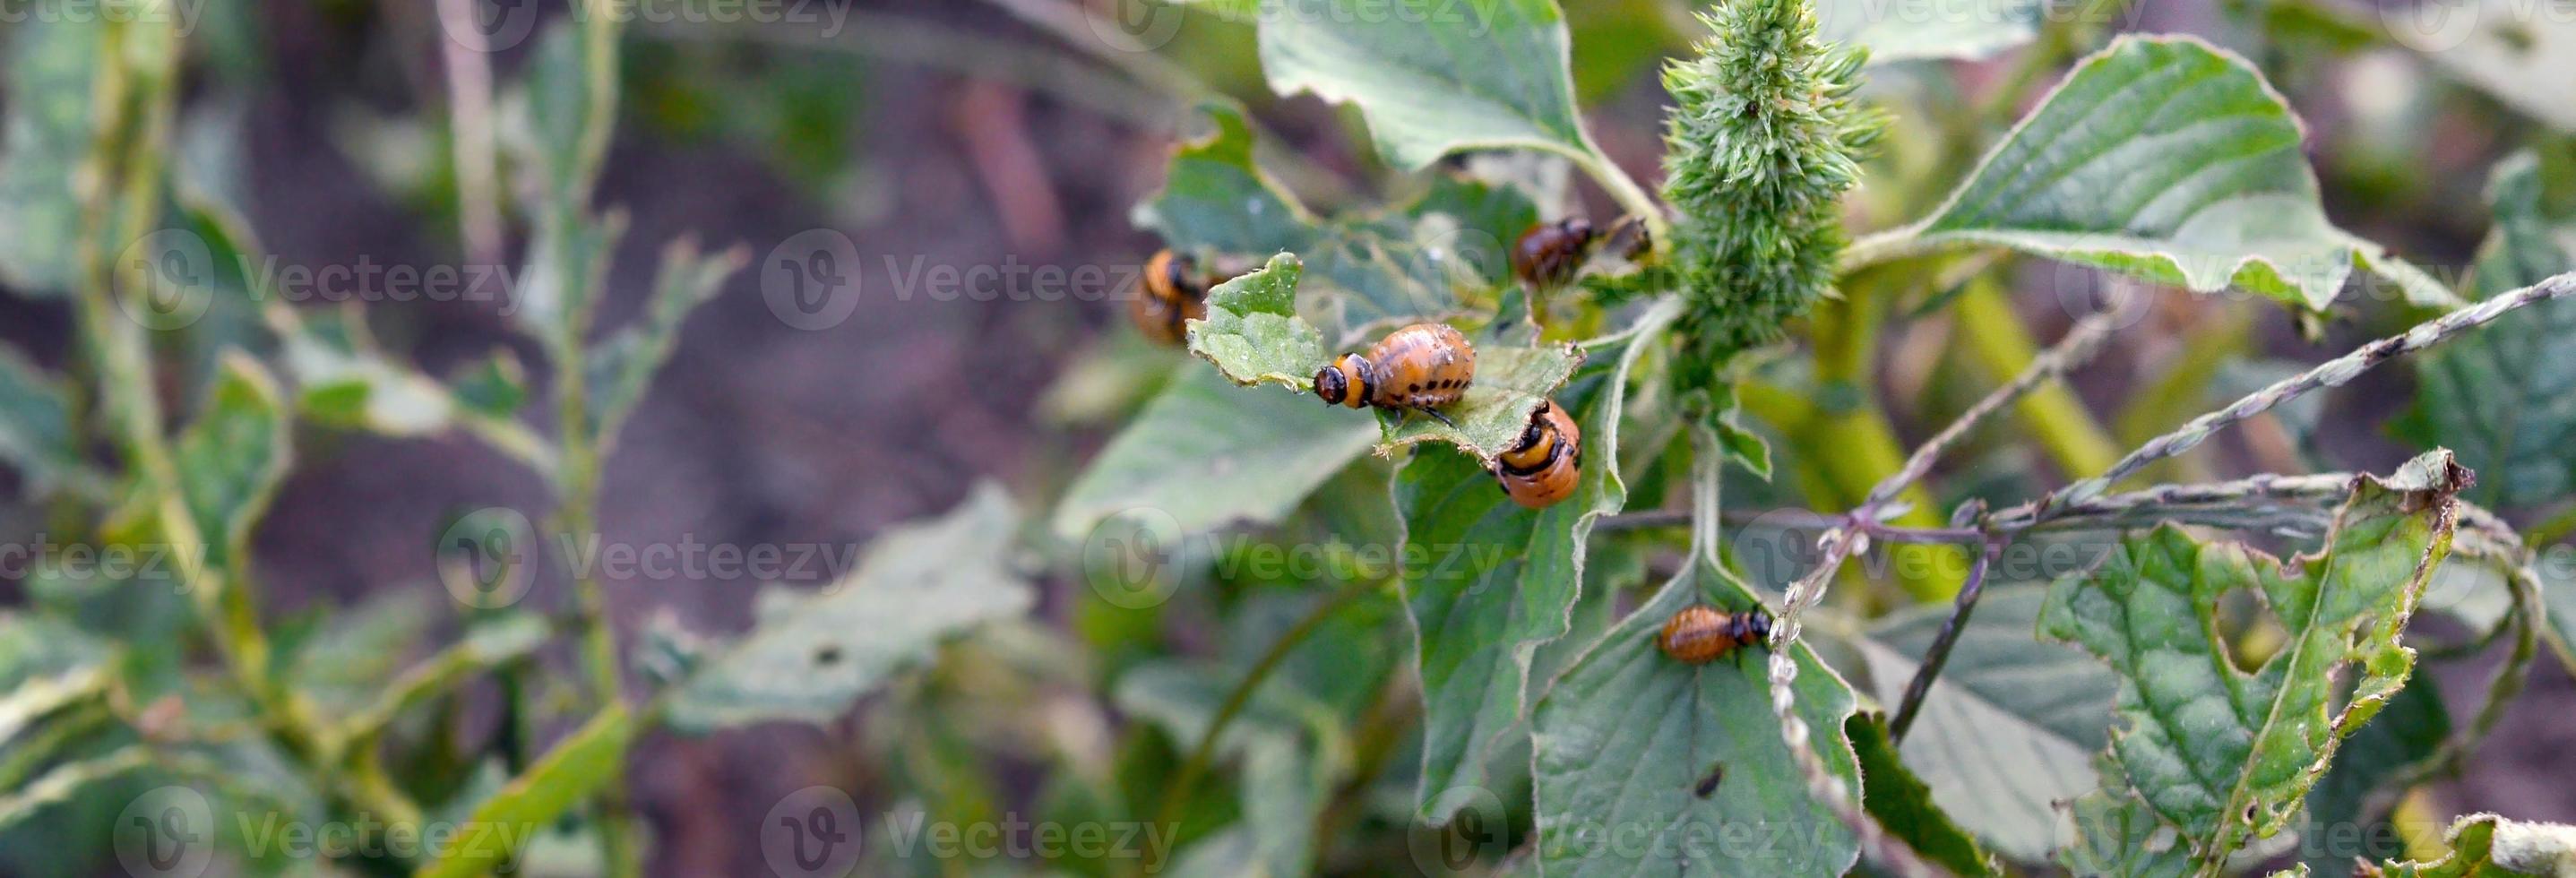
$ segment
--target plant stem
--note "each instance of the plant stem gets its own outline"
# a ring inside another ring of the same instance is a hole
[[[2015,405],[2029,413],[2031,403],[2053,390],[2064,394],[2063,385],[2051,384],[2097,355],[2118,323],[2114,312],[2100,312],[2078,321],[2065,337],[2044,354],[2021,353],[2013,378],[1978,401],[1935,436],[1922,443],[1901,468],[1873,488],[1863,504],[1872,508],[1894,500],[1899,493],[1927,474],[1939,456],[1966,436],[1972,428],[2007,405]],[[2020,347],[2026,350],[2030,341],[2007,310],[2003,313]],[[2090,418],[2070,396],[2062,402],[2076,406],[2077,415],[2089,424]],[[2112,454],[2105,449],[2101,457],[2108,460]]]
[[[2118,447],[2074,392],[2063,386],[2040,387],[2016,403],[2016,414],[2066,473],[2100,473],[2118,459]],[[1997,377],[2024,374],[2037,355],[2036,345],[2000,286],[1988,275],[1973,279],[1953,307],[1970,345],[1968,350]]]
[[[1891,743],[1900,743],[1916,716],[1931,684],[1945,665],[1948,654],[1965,627],[1982,593],[1982,587],[2003,545],[2003,541],[1989,539],[1977,557],[1964,585],[1955,601],[1955,610],[1944,622],[1903,693],[1899,706],[1890,722],[1889,731]]]
[[[1360,581],[1348,583],[1298,620],[1273,643],[1231,691],[1180,766],[1159,801],[1152,826],[1177,834],[1179,809],[1190,790],[1209,766],[1222,733],[1247,705],[1258,688],[1298,645],[1339,611],[1360,598],[1393,584],[1388,581]],[[1161,863],[1147,865],[1146,872],[1160,871]]]
[[[1836,489],[1838,506],[1874,512],[1890,501],[1869,499],[1906,468],[1905,454],[1886,413],[1876,400],[1876,343],[1898,276],[1876,272],[1848,279],[1844,299],[1821,302],[1813,319],[1818,386],[1854,401],[1842,406],[1819,405],[1817,415],[1804,430],[1791,434],[1816,451],[1819,468]],[[1935,555],[1949,549],[1908,547],[1894,550],[1904,556],[1895,567],[1901,587],[1916,601],[1945,600],[1954,595],[1961,583]],[[1890,499],[1901,499],[1909,508],[1895,520],[1907,526],[1934,527],[1943,523],[1932,495],[1909,480],[1894,481]]]
[[[568,306],[553,338],[545,339],[554,363],[558,394],[560,489],[556,532],[577,541],[596,531],[601,459],[589,408],[585,340],[596,289],[603,284],[602,271],[590,271],[580,278],[591,289],[573,294],[581,304]],[[566,201],[549,207],[565,225],[580,222],[609,145],[619,99],[618,46],[623,18],[608,0],[574,0],[582,37],[585,106],[569,180],[561,181]],[[592,566],[566,557],[573,576],[582,632],[582,653],[595,703],[604,710],[620,708],[623,701],[614,629],[603,586]],[[641,874],[640,860],[630,830],[623,774],[604,780],[596,796],[600,841],[606,874],[627,878]]]
[[[1584,142],[1585,153],[1566,152],[1567,156],[1599,185],[1628,215],[1640,218],[1645,224],[1654,247],[1666,247],[1671,239],[1669,222],[1663,206],[1621,168],[1600,151],[1587,135]]]
[[[2201,416],[2168,433],[2144,443],[2100,475],[2069,485],[2038,505],[2042,516],[2055,505],[2092,498],[2152,463],[2190,450],[2224,427],[2241,422],[2314,390],[2341,386],[2365,372],[2392,359],[2439,344],[2516,309],[2538,302],[2576,295],[2576,271],[2548,278],[2541,282],[2426,321],[2401,334],[2383,338],[2248,395],[2222,409]]]

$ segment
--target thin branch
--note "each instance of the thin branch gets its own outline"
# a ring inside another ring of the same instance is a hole
[[[449,128],[458,191],[460,233],[469,262],[482,265],[498,265],[502,251],[502,224],[498,206],[492,108],[490,53],[482,30],[473,24],[473,0],[437,0],[436,6],[446,37],[442,42],[444,67],[449,88]]]
[[[2056,504],[2083,500],[2100,494],[2154,462],[2183,453],[2203,443],[2218,430],[2258,415],[2311,391],[2344,385],[2363,373],[2394,358],[2439,344],[2523,306],[2576,294],[2576,272],[2557,275],[2539,283],[2424,322],[2405,332],[2369,343],[2348,354],[2254,392],[2217,411],[2200,416],[2173,431],[2145,443],[2101,475],[2069,485],[2040,506],[2039,513],[2043,519]]]
[[[1916,673],[1909,683],[1889,726],[1891,743],[1900,743],[1915,718],[1931,684],[1945,666],[1948,656],[1965,627],[1981,595],[1984,582],[2005,541],[1992,538],[1977,557],[1966,582],[1956,599],[1954,612],[1944,623],[1925,653]]]
[[[1938,457],[1966,436],[1978,423],[2095,357],[2120,321],[2117,307],[2094,313],[2079,321],[2057,344],[2033,359],[2027,369],[1971,406],[1939,433],[1922,443],[1898,470],[1874,487],[1863,504],[1864,509],[1880,506],[1892,500],[1911,485],[1927,474]]]
[[[1358,599],[1389,584],[1383,581],[1362,581],[1349,583],[1288,628],[1244,675],[1224,701],[1166,787],[1155,812],[1153,827],[1173,827],[1187,793],[1211,763],[1222,733],[1241,712],[1264,681],[1298,645],[1334,615]],[[1160,867],[1148,866],[1147,872]]]

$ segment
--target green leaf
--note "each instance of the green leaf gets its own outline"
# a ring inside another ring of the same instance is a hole
[[[218,569],[248,555],[250,533],[286,473],[289,457],[289,417],[274,380],[259,362],[237,352],[224,357],[219,378],[199,416],[180,433],[172,453],[183,491],[200,533],[210,540],[206,562]]]
[[[1150,510],[1169,516],[1181,534],[1201,533],[1232,523],[1268,524],[1278,522],[1305,497],[1370,446],[1377,434],[1370,422],[1306,396],[1269,388],[1240,389],[1212,370],[1189,368],[1173,381],[1124,430],[1112,439],[1068,490],[1054,513],[1053,528],[1059,536],[1076,540],[1107,517],[1129,510]]]
[[[2110,878],[2179,878],[2192,872],[2191,851],[2174,829],[2160,822],[2154,810],[2134,792],[2115,781],[2075,800],[2070,808],[2074,844],[2059,852],[2059,862],[2076,876],[2106,876]],[[2105,765],[2106,774],[2117,769]]]
[[[1739,612],[1759,606],[1753,592],[1732,576],[1695,564],[1677,576],[1561,676],[1537,708],[1533,727],[1537,845],[1545,874],[1553,876],[1840,876],[1858,860],[1858,842],[1825,804],[1812,797],[1772,711],[1766,654],[1757,646],[1740,662],[1723,660],[1696,666],[1676,662],[1658,651],[1653,639],[1672,613],[1697,602]],[[1855,755],[1841,732],[1855,705],[1851,689],[1803,643],[1793,647],[1799,670],[1793,694],[1812,746],[1857,806],[1860,783]],[[1696,792],[1710,773],[1723,770],[1718,783],[1705,798]]]
[[[547,754],[473,810],[470,818],[458,825],[468,828],[414,873],[416,878],[460,878],[489,873],[514,857],[538,833],[607,781],[619,776],[635,728],[624,705],[614,703],[555,745]]]
[[[2116,681],[2111,671],[2078,649],[2037,639],[2033,631],[2048,589],[2038,584],[1989,585],[1927,694],[1899,750],[1909,767],[1930,786],[1934,802],[1998,851],[2019,862],[2043,862],[2057,843],[2060,804],[2098,787],[2092,754],[2107,745]],[[1924,654],[1953,609],[1945,604],[1920,606],[1890,615],[1853,641],[1882,704],[1898,705]]]
[[[284,366],[298,382],[298,409],[311,422],[344,429],[359,429],[390,436],[417,437],[439,434],[453,423],[457,405],[448,390],[433,379],[401,363],[381,349],[365,325],[363,312],[354,306],[322,310],[285,339]]]
[[[588,203],[613,120],[616,95],[595,93],[602,85],[614,90],[614,47],[599,44],[615,37],[615,23],[568,19],[554,24],[541,36],[528,64],[527,81],[511,97],[502,133],[523,172],[533,177],[525,188],[540,194],[528,207],[534,216],[528,278],[514,317],[534,336],[554,343],[575,336],[588,325],[597,292],[605,277],[607,257],[624,230],[620,217],[594,218],[588,214]],[[610,79],[605,84],[592,77],[592,60],[596,53],[609,53]]]
[[[2388,707],[2345,742],[2331,768],[2308,793],[2299,844],[2310,872],[2322,875],[2347,875],[2356,858],[2375,861],[2402,856],[2404,845],[2388,822],[2394,797],[2376,798],[2386,784],[2438,753],[2453,729],[2433,676],[2412,679],[2389,702]]]
[[[1302,266],[1296,256],[1280,252],[1262,268],[1220,284],[1208,293],[1206,318],[1188,321],[1188,350],[1216,365],[1231,380],[1245,387],[1272,381],[1301,392],[1310,388],[1313,374],[1330,362],[1320,332],[1296,314],[1295,293]]]
[[[2269,837],[2285,826],[2333,756],[2338,742],[2372,717],[2403,684],[2414,664],[2414,652],[2398,639],[2433,569],[2449,551],[2454,495],[2467,475],[2439,450],[2410,462],[2389,479],[2363,478],[2338,514],[2321,554],[2284,563],[2238,543],[2203,543],[2175,524],[2127,537],[2095,571],[2055,582],[2038,621],[2042,634],[2082,645],[2108,662],[2122,678],[2115,710],[2129,723],[2111,738],[2114,766],[2160,818],[2180,831],[2199,861],[2215,865],[2252,837]],[[2240,589],[2260,597],[2286,635],[2283,647],[2250,673],[2239,670],[2218,632],[2219,602]],[[2339,674],[2357,681],[2343,708],[2333,708]]]
[[[1298,309],[1332,345],[1353,345],[1372,330],[1421,319],[1451,316],[1464,310],[1458,290],[1489,290],[1509,280],[1508,244],[1537,222],[1537,209],[1519,192],[1437,174],[1414,202],[1381,212],[1350,214],[1328,220],[1316,217],[1256,165],[1251,132],[1239,109],[1229,104],[1208,103],[1199,108],[1211,120],[1212,134],[1176,149],[1163,188],[1136,206],[1133,221],[1160,233],[1168,245],[1182,252],[1256,258],[1287,251],[1303,258]]]
[[[0,462],[16,469],[24,479],[29,496],[42,496],[58,490],[95,497],[104,490],[104,477],[88,465],[72,431],[67,384],[9,348],[0,348]]]
[[[2440,861],[2429,863],[2391,863],[2384,872],[2391,878],[2522,878],[2576,874],[2576,826],[2512,820],[2485,813],[2464,816],[2455,821],[2444,839],[2452,852]]]
[[[1867,812],[1893,837],[1904,842],[1929,861],[1960,875],[1997,875],[1987,853],[1933,801],[1930,789],[1908,769],[1889,737],[1883,716],[1855,714],[1843,726],[1854,750],[1864,782],[1863,802]]]
[[[75,235],[82,226],[80,202],[72,189],[92,138],[93,100],[102,30],[98,16],[32,15],[8,34],[5,98],[0,103],[8,109],[5,127],[0,127],[0,283],[31,296],[50,297],[72,289],[77,279]]]
[[[1019,520],[1006,493],[990,483],[979,485],[962,505],[941,518],[891,530],[874,542],[857,571],[815,593],[771,585],[757,595],[753,630],[690,669],[667,693],[666,722],[678,731],[699,732],[769,720],[828,722],[895,673],[929,660],[936,645],[978,623],[1023,615],[1035,602],[1035,591],[1012,567],[1011,546]]]
[[[1305,250],[1314,242],[1316,218],[1284,188],[1258,167],[1253,156],[1254,138],[1240,109],[1229,103],[1208,102],[1198,107],[1213,128],[1206,137],[1185,143],[1174,151],[1162,189],[1137,204],[1131,218],[1136,225],[1157,231],[1171,248],[1185,252],[1213,251],[1249,255]]]
[[[1869,65],[1918,60],[1983,59],[2034,39],[2049,0],[1975,0],[1932,4],[1881,0],[1820,0],[1815,6],[1818,36],[1823,41],[1858,45],[1868,50]]]
[[[2083,62],[1985,158],[1976,172],[1935,214],[1910,230],[1922,243],[2000,246],[2209,293],[2233,285],[2305,310],[2321,310],[2331,303],[2356,268],[2379,271],[2419,304],[2453,304],[2451,292],[2377,246],[2333,226],[2322,210],[2316,178],[2301,152],[2302,124],[2250,63],[2192,37],[2123,37]]]
[[[1454,150],[1476,147],[1526,147],[1582,156],[1595,153],[1580,126],[1572,95],[1567,31],[1554,0],[1492,0],[1467,4],[1433,0],[1282,0],[1283,6],[1260,20],[1259,41],[1264,70],[1274,91],[1283,95],[1309,90],[1328,102],[1356,104],[1387,163],[1403,169],[1421,168]]]
[[[694,240],[682,237],[665,248],[651,299],[641,322],[616,332],[585,351],[589,379],[591,434],[603,452],[614,445],[617,434],[649,388],[653,377],[668,359],[677,340],[680,325],[692,311],[718,293],[724,280],[742,268],[750,257],[740,246],[702,257]]]
[[[2576,491],[2576,300],[2545,301],[2503,316],[2489,326],[2415,359],[2419,395],[2402,431],[2419,444],[2452,448],[2481,478],[2464,496],[2483,505],[2518,509],[2553,503]],[[2499,164],[2487,192],[2496,223],[2475,264],[2475,286],[2484,299],[2576,268],[2576,209],[2553,211],[2545,203],[2537,157],[2524,151]]]
[[[1585,355],[1573,346],[1521,348],[1479,346],[1474,380],[1459,401],[1440,410],[1456,427],[1416,412],[1377,411],[1384,435],[1380,445],[1382,452],[1430,440],[1444,441],[1471,453],[1480,467],[1490,468],[1495,458],[1517,441],[1536,409],[1574,376]],[[1678,310],[1670,304],[1657,306],[1658,316]]]
[[[36,676],[20,681],[0,694],[0,744],[9,744],[21,732],[37,724],[46,717],[73,705],[103,700],[112,676],[99,665],[89,665],[46,676]]]
[[[379,592],[350,607],[335,611],[301,639],[271,638],[282,647],[281,671],[295,690],[332,714],[345,713],[371,700],[421,646],[441,614],[436,589],[404,589]]]
[[[1556,399],[1576,415],[1582,434],[1579,483],[1573,496],[1543,510],[1525,510],[1506,496],[1485,462],[1455,453],[1418,451],[1399,473],[1394,496],[1406,523],[1405,595],[1418,653],[1424,705],[1423,765],[1417,802],[1428,822],[1443,823],[1468,800],[1460,791],[1487,788],[1486,766],[1517,734],[1523,734],[1533,652],[1569,633],[1584,571],[1586,541],[1598,516],[1621,509],[1627,492],[1615,465],[1623,388],[1636,358],[1660,340],[1679,310],[1669,299],[1646,314],[1630,332],[1607,342],[1621,346],[1615,357],[1587,371]],[[1478,382],[1481,386],[1487,361],[1480,353]]]

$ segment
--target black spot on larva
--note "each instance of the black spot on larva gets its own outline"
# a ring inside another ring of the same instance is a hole
[[[1407,393],[1418,393],[1422,390],[1420,382],[1408,384]]]

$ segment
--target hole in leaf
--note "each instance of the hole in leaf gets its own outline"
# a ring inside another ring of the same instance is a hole
[[[1726,768],[1722,761],[1712,765],[1707,774],[1702,777],[1693,788],[1696,796],[1703,799],[1710,797],[1716,790],[1722,782]]]
[[[842,657],[840,647],[832,645],[826,645],[817,649],[814,654],[814,663],[821,666],[830,666],[838,663]]]

